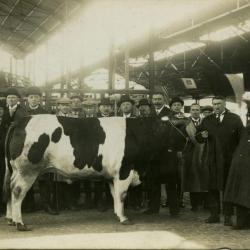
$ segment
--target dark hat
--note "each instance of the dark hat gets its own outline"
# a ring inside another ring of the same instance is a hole
[[[70,98],[71,99],[78,98],[82,103],[83,99],[82,96],[77,94],[73,94]]]
[[[124,102],[130,102],[133,106],[135,102],[134,103],[134,99],[133,101],[129,96],[130,95],[122,95],[119,102],[118,101],[118,106],[119,106]]]
[[[144,98],[140,100],[139,101],[139,102],[137,106],[138,107],[142,106],[143,105],[149,105],[147,106],[151,107],[151,105],[149,101],[147,100],[149,99]]]
[[[209,105],[205,105],[207,106],[203,106],[201,109],[203,113],[205,111],[209,111],[213,112],[213,107]]]
[[[112,104],[109,98],[102,98],[99,104],[97,105],[99,106],[104,105],[108,105],[112,106]]]
[[[39,88],[35,86],[32,86],[28,88],[26,94],[26,96],[33,95],[37,95],[42,96],[42,94]]]
[[[5,94],[6,98],[8,95],[15,95],[20,98],[21,98],[21,96],[17,89],[13,87],[9,87],[11,88],[8,88]]]
[[[184,102],[181,98],[177,97],[173,97],[170,102],[169,104],[170,106],[171,107],[173,103],[177,103],[175,102],[181,103],[182,107],[184,104]]]

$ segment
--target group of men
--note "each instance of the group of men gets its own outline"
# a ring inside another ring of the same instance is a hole
[[[243,125],[239,116],[226,109],[226,103],[224,97],[219,96],[212,98],[212,106],[201,107],[197,102],[190,106],[190,116],[186,117],[183,111],[184,101],[178,97],[172,97],[168,107],[162,93],[153,93],[151,102],[147,99],[141,99],[137,105],[128,95],[122,95],[118,103],[119,115],[126,118],[141,117],[167,117],[173,124],[188,139],[185,148],[181,151],[171,146],[158,153],[157,161],[150,163],[148,176],[145,177],[145,184],[130,190],[128,194],[127,205],[137,209],[142,207],[146,198],[147,208],[143,214],[158,214],[160,209],[162,187],[164,183],[170,215],[174,217],[178,216],[182,202],[182,192],[190,192],[190,198],[191,210],[195,212],[202,206],[208,206],[210,214],[205,223],[220,223],[220,214],[223,208],[225,226],[233,226],[232,220],[234,201],[231,197],[227,199],[226,194],[231,192],[227,191],[224,198],[224,191],[230,189],[229,185],[233,179],[227,180],[231,175],[230,168],[234,153],[239,144],[243,129]],[[80,196],[81,186],[84,186],[85,198],[85,206],[90,207],[96,206],[102,210],[106,210],[111,205],[112,201],[107,184],[102,182],[80,181],[72,182],[61,176],[46,174],[39,177],[37,181],[40,198],[44,210],[51,214],[58,214],[58,207],[76,209]],[[30,87],[27,91],[27,100],[25,105],[21,105],[21,97],[17,89],[13,88],[8,89],[6,93],[6,103],[1,110],[0,131],[0,184],[2,188],[5,167],[4,160],[4,140],[9,127],[12,123],[24,116],[48,113],[41,105],[42,92],[36,87]],[[80,95],[74,95],[70,98],[64,97],[57,101],[57,115],[77,118],[94,117],[107,117],[114,116],[113,105],[109,98],[103,98],[95,110],[95,103],[90,101],[84,102]],[[246,209],[242,210],[242,206],[237,206],[237,223],[235,227],[239,229],[246,227]],[[24,202],[24,210],[34,210],[35,206],[34,192],[32,188],[28,193]],[[91,196],[94,189],[94,202]],[[222,199],[219,194],[223,191]],[[1,210],[5,207],[1,204]],[[222,200],[224,204],[221,209]]]

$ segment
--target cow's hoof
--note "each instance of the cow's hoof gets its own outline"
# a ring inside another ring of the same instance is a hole
[[[16,226],[16,223],[11,219],[7,219],[7,224],[10,226]]]
[[[19,223],[17,223],[17,230],[20,231],[31,231],[31,228],[30,228],[23,224]]]
[[[123,225],[133,225],[134,224],[131,220],[127,219],[123,221],[120,223]]]

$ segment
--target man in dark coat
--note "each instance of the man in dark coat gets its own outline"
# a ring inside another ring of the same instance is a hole
[[[20,102],[21,96],[17,89],[12,87],[8,89],[7,90],[5,94],[6,98],[6,106],[4,107],[0,128],[0,149],[1,153],[0,160],[0,196],[2,200],[2,190],[5,171],[5,156],[4,152],[5,138],[8,130],[12,123],[13,123],[18,120],[27,115],[25,110],[24,108],[20,106]],[[0,209],[3,210],[3,205],[1,200],[0,205]]]
[[[52,174],[48,173],[43,175],[38,178],[39,191],[43,208],[46,212],[52,215],[57,215],[58,213],[59,212],[52,210],[51,197],[53,188],[52,187],[52,180],[51,175]],[[25,107],[28,115],[32,115],[43,114],[49,113],[41,106],[41,100],[42,94],[39,88],[35,86],[34,86],[27,88],[27,92],[26,94],[27,98],[27,102]],[[35,205],[34,196],[34,191],[32,187],[28,192],[24,200],[24,208],[30,210],[34,209]]]
[[[241,138],[238,146],[233,157],[232,161],[225,190],[224,199],[225,202],[229,202],[236,206],[236,224],[233,229],[241,229],[250,228],[250,220],[249,216],[250,204],[250,170],[249,166],[250,158],[250,126],[248,125],[242,132]]]
[[[143,213],[148,214],[155,214],[159,213],[160,206],[161,188],[161,183],[164,183],[166,186],[166,190],[168,199],[169,207],[169,211],[171,216],[177,216],[179,213],[179,200],[177,186],[179,182],[179,168],[178,170],[179,163],[179,159],[177,155],[178,149],[172,147],[172,143],[168,142],[169,146],[167,150],[163,152],[159,152],[158,162],[152,162],[151,167],[150,176],[151,174],[151,189],[149,193],[149,208]],[[172,111],[164,107],[164,103],[160,101],[162,95],[156,93],[155,97],[153,94],[154,102],[152,98],[153,105],[158,104],[158,99],[161,103],[161,109],[155,107],[156,115],[160,117],[168,116],[171,121],[175,126],[180,128],[180,130],[184,131],[185,118],[180,112],[180,111],[176,106],[182,108],[184,103],[181,99],[177,97],[173,98],[170,103],[170,107],[174,107]],[[175,137],[170,139],[175,140]],[[167,162],[167,164],[164,163]]]
[[[197,211],[200,205],[202,205],[204,195],[204,191],[208,191],[208,179],[207,181],[208,173],[208,169],[204,167],[202,160],[202,154],[205,147],[205,143],[198,143],[195,137],[197,129],[201,122],[201,118],[200,114],[201,112],[201,108],[199,104],[195,103],[190,106],[190,116],[189,121],[186,127],[186,131],[189,137],[189,142],[185,153],[184,160],[183,188],[183,192],[190,192],[191,211]]]
[[[240,136],[243,126],[242,122],[239,116],[230,112],[226,108],[225,98],[221,96],[217,96],[212,99],[214,113],[204,119],[198,129],[196,139],[200,142],[205,142],[207,139],[208,149],[203,157],[204,164],[208,164],[209,174],[208,178],[210,203],[210,217],[206,221],[206,223],[216,223],[220,222],[219,212],[220,196],[220,190],[224,190],[228,175],[229,170],[231,163],[233,154],[239,142]],[[233,213],[233,208],[231,204],[225,203],[223,205],[225,218],[224,221],[224,225],[231,226],[232,222],[231,216]]]

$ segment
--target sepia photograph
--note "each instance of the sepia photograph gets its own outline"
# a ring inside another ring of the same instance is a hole
[[[250,249],[250,0],[0,0],[0,249],[224,249]]]

